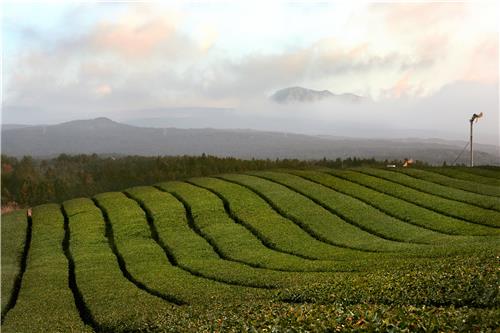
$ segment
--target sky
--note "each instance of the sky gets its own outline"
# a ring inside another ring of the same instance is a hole
[[[46,124],[102,116],[123,122],[155,117],[174,125],[179,117],[184,118],[183,127],[250,128],[302,133],[359,136],[429,136],[466,140],[468,119],[474,112],[484,112],[485,116],[477,125],[479,142],[498,144],[499,118],[498,66],[499,22],[499,4],[494,1],[455,2],[403,1],[379,2],[357,1],[187,1],[144,2],[2,2],[2,123]],[[297,86],[337,93],[353,93],[367,98],[359,105],[332,103],[280,106],[269,101],[269,96],[278,89]],[[182,108],[214,108],[192,112]]]

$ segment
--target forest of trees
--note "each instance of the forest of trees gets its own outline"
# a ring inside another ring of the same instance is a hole
[[[204,155],[200,156],[154,157],[133,156],[115,157],[105,157],[97,155],[73,155],[61,154],[57,158],[47,159],[37,159],[27,156],[19,159],[14,157],[2,155],[1,190],[1,199],[2,207],[27,207],[43,203],[58,202],[77,197],[88,197],[101,192],[120,190],[137,185],[148,185],[163,181],[185,179],[197,176],[204,176],[223,173],[280,168],[345,167],[367,165],[384,165],[388,163],[400,163],[400,161],[388,161],[378,162],[373,159],[361,159],[353,158],[330,160],[325,159],[310,161],[306,161],[294,159],[260,160],[245,160],[228,157],[224,158]]]

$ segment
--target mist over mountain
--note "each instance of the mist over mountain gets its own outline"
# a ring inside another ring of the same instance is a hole
[[[2,130],[15,129],[29,127],[32,125],[18,124],[2,124]]]
[[[161,155],[200,155],[204,153],[219,156],[229,156],[241,158],[294,158],[307,159],[361,157],[383,159],[396,159],[413,158],[436,164],[453,162],[463,148],[464,142],[460,141],[409,139],[360,139],[332,136],[319,136],[239,129],[228,130],[207,128],[201,129],[156,128],[131,126],[102,117],[94,119],[72,121],[55,125],[45,125],[15,128],[11,128],[7,125],[2,127],[2,153],[15,156],[31,155],[37,157],[51,157],[62,153],[75,154],[109,154],[150,156]],[[498,164],[499,158],[498,147],[486,145],[477,145],[476,164]],[[467,163],[467,154],[463,154],[457,163]]]
[[[328,135],[372,139],[394,139],[412,137],[467,141],[469,133],[469,119],[473,113],[483,112],[484,116],[474,127],[475,142],[494,145],[500,145],[498,90],[498,85],[466,82],[459,82],[445,86],[433,94],[420,98],[402,98],[398,100],[375,100],[365,97],[361,103],[340,102],[335,98],[328,98],[312,102],[277,103],[264,94],[259,98],[248,98],[236,104],[223,107],[201,103],[190,106],[172,106],[160,104],[152,106],[138,108],[131,104],[126,107],[102,109],[98,105],[82,110],[81,105],[75,104],[58,112],[37,108],[2,106],[2,120],[4,124],[55,124],[75,119],[86,119],[104,116],[117,121],[134,126],[164,128],[204,128],[233,129],[244,128],[262,131],[297,133],[308,135]]]
[[[296,86],[282,89],[277,91],[269,98],[273,101],[281,104],[303,102],[301,103],[307,102],[309,103],[324,100],[335,100],[343,102],[355,103],[363,101],[363,97],[353,94],[349,93],[339,94],[335,94],[327,90],[319,91]]]

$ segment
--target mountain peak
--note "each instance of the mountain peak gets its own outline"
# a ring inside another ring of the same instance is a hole
[[[122,124],[114,121],[106,117],[97,117],[99,118],[80,120],[75,120],[63,123],[58,125],[53,126],[58,126],[64,128],[71,128],[84,130],[89,129],[105,128],[128,127],[129,125]]]
[[[114,121],[106,117],[99,117],[92,120],[92,121],[96,122],[105,123],[115,123]]]
[[[315,102],[326,99],[331,99],[335,98],[341,101],[350,102],[358,102],[362,100],[362,97],[354,94],[348,93],[337,95],[333,93],[328,90],[318,90],[308,89],[303,87],[297,86],[282,89],[275,92],[270,98],[274,101],[281,104],[301,102]]]

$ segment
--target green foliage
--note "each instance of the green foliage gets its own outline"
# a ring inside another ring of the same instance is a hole
[[[500,309],[484,309],[468,308],[416,306],[412,305],[394,306],[379,304],[358,304],[352,305],[307,303],[290,305],[276,302],[264,304],[255,302],[251,306],[247,305],[220,310],[210,309],[210,320],[203,316],[196,323],[198,329],[191,330],[209,332],[217,331],[230,332],[347,332],[351,331],[358,332],[496,332],[500,324]]]
[[[373,159],[351,159],[332,161],[326,159],[314,161],[305,161],[294,159],[259,160],[255,159],[245,160],[228,157],[219,157],[203,155],[199,156],[163,156],[151,157],[139,156],[107,157],[96,155],[72,155],[62,154],[56,158],[48,159],[34,159],[27,156],[20,159],[13,157],[2,155],[2,171],[1,175],[2,193],[2,206],[15,201],[22,206],[31,206],[44,203],[59,202],[77,197],[89,197],[98,193],[120,190],[131,186],[148,185],[161,181],[185,179],[197,176],[204,176],[221,173],[278,168],[308,168],[316,166],[335,167],[345,166],[381,165]]]
[[[246,263],[252,266],[287,271],[332,271],[340,269],[350,269],[345,265],[337,262],[306,259],[285,253],[276,251],[267,247],[246,228],[242,225],[237,223],[226,213],[222,202],[216,195],[205,189],[183,182],[169,182],[160,184],[161,189],[174,193],[183,199],[190,207],[193,217],[193,222],[201,233],[210,243],[215,245],[220,253],[229,259]],[[172,220],[172,209],[169,209],[168,217]]]
[[[431,168],[432,171],[444,174],[455,178],[469,180],[479,183],[489,185],[500,185],[500,168],[493,166],[482,166],[480,167],[472,167],[474,168],[466,167],[440,168]]]
[[[152,187],[138,187],[127,190],[130,195],[142,203],[156,226],[159,238],[170,250],[172,256],[179,266],[198,275],[217,281],[238,285],[264,288],[279,287],[287,276],[278,272],[256,267],[252,267],[245,263],[228,260],[219,256],[199,230],[195,221],[187,221],[184,206],[173,196]]]
[[[105,223],[101,212],[90,199],[75,199],[64,202],[64,208],[69,219],[69,228],[71,233],[70,248],[75,264],[75,272],[77,288],[82,295],[83,300],[98,328],[104,331],[124,332],[129,331],[146,331],[150,330],[159,329],[159,325],[165,312],[171,311],[174,306],[138,288],[126,278],[118,265],[117,259],[111,249],[106,236]]]
[[[134,187],[121,192],[102,193],[91,199],[74,199],[59,205],[44,205],[33,208],[33,224],[26,224],[25,212],[4,215],[2,223],[2,288],[2,296],[11,293],[13,277],[18,273],[25,240],[29,246],[27,265],[16,302],[2,321],[2,331],[11,332],[287,332],[379,331],[398,332],[432,331],[437,332],[495,332],[500,326],[499,228],[466,222],[441,211],[458,207],[464,203],[435,196],[359,172],[348,171],[288,169],[280,172],[254,172],[250,175],[224,174],[214,178],[194,178],[184,182],[166,182],[153,187]],[[429,182],[409,177],[416,186],[427,186]],[[362,168],[364,173],[378,173],[382,171]],[[31,230],[32,238],[27,237],[26,230]],[[61,161],[72,159],[62,155]]]
[[[379,238],[367,240],[363,239],[357,241],[361,244],[365,243],[366,248],[394,251],[409,251],[420,254],[426,253],[429,247],[423,244],[438,243],[444,241],[452,241],[451,237],[407,223],[403,220],[399,220],[386,214],[366,203],[343,193],[307,180],[295,175],[270,172],[260,172],[255,174],[286,185],[312,198],[334,212],[340,215],[347,221],[371,233],[372,238],[379,235]],[[297,174],[318,181],[328,186],[332,186],[329,180],[334,177],[318,172],[309,172],[291,171]],[[351,238],[361,234],[358,228],[358,232],[351,232]],[[356,245],[356,238],[351,242]],[[349,241],[348,234],[345,241]],[[391,242],[387,240],[396,240]]]
[[[106,215],[113,230],[113,241],[119,254],[125,263],[128,271],[132,277],[142,284],[170,299],[175,299],[184,303],[196,302],[202,299],[234,297],[235,293],[243,293],[247,288],[230,285],[216,281],[211,277],[214,273],[192,265],[196,256],[192,253],[188,260],[183,256],[190,254],[185,247],[190,246],[190,241],[182,238],[190,235],[196,237],[190,230],[187,235],[179,230],[185,222],[183,217],[179,220],[175,212],[162,211],[162,215],[166,216],[170,213],[177,218],[151,221],[156,227],[158,236],[163,248],[154,240],[144,212],[134,200],[128,198],[122,193],[109,192],[97,195],[95,199]],[[177,202],[173,202],[172,208],[180,204]],[[198,244],[194,244],[191,249],[196,249]],[[168,225],[173,221],[176,225]],[[139,188],[135,193],[140,192]],[[134,192],[132,188],[129,192]]]
[[[26,271],[23,276],[22,284],[15,307],[8,312],[2,325],[2,332],[72,332],[80,332],[91,331],[89,327],[85,326],[80,319],[75,303],[72,292],[68,287],[68,262],[62,250],[62,244],[64,237],[64,219],[58,205],[44,205],[35,207],[33,211],[32,238]]]
[[[500,184],[500,173],[494,178],[484,177],[470,172],[460,171],[463,169],[451,168],[437,168],[415,169],[411,168],[403,171],[408,174],[417,178],[428,180],[439,184],[485,195],[500,196],[500,192],[499,188]]]
[[[348,276],[339,276],[327,284],[321,284],[284,290],[279,292],[276,297],[280,301],[295,303],[382,304],[390,305],[445,306],[484,308],[494,308],[500,306],[500,271],[498,270],[499,258],[493,254],[474,256],[462,256],[444,259],[438,259],[424,264],[410,261],[394,266],[392,270],[383,270]]]
[[[311,259],[322,259],[326,260],[343,259],[346,253],[352,253],[354,250],[333,246],[320,241],[311,236],[292,221],[282,216],[272,209],[267,202],[251,191],[241,186],[218,179],[208,178],[197,178],[190,181],[194,184],[210,189],[218,194],[226,200],[234,217],[240,221],[269,247],[283,252],[300,256]]]
[[[1,227],[2,231],[1,236],[1,261],[2,265],[1,270],[1,306],[2,313],[3,315],[11,298],[14,291],[16,279],[19,279],[21,272],[21,262],[24,251],[27,229],[27,220],[26,211],[17,211],[2,216]]]
[[[457,180],[434,173],[416,169],[399,169],[398,172],[363,168],[358,170],[420,191],[431,194],[466,203],[488,209],[492,209],[500,211],[500,197],[491,197],[490,194],[500,196],[500,188],[496,187],[489,187],[495,190],[489,194],[484,195],[468,192],[472,189],[481,191],[484,187],[488,189],[486,185],[476,184],[472,183],[477,186],[470,187],[471,182]],[[461,189],[453,188],[453,186],[461,186],[465,191]]]
[[[487,226],[500,227],[500,212],[489,210],[429,194],[419,191],[373,176],[353,171],[339,171],[331,169],[332,174],[376,190],[389,195],[437,212],[449,216],[464,220],[464,223],[477,224],[481,224]]]
[[[385,213],[385,214],[406,222],[445,234],[454,235],[490,235],[496,232],[489,227],[468,223],[436,212],[392,196],[361,185],[356,182],[363,175],[354,174],[352,178],[348,178],[350,172],[339,172],[332,170],[325,170],[328,172],[317,172],[309,171],[305,172],[293,170],[292,173],[319,183],[329,187],[337,191],[362,201]],[[434,234],[427,238],[421,237],[420,239],[425,242],[438,242],[445,239],[445,235],[438,235]],[[464,238],[448,238],[448,240],[456,240],[461,242],[465,240]]]
[[[386,258],[400,256],[402,251],[407,256],[437,255],[439,251],[426,245],[430,243],[436,243],[444,240],[453,241],[450,237],[404,223],[384,214],[360,201],[317,184],[291,174],[272,172],[253,172],[252,174],[262,178],[240,175],[229,175],[223,177],[240,182],[256,190],[271,201],[276,207],[292,219],[310,229],[322,238],[349,248],[355,248],[378,253],[350,253],[345,259],[359,258]],[[307,171],[295,171],[299,174],[306,174]],[[417,244],[417,240],[426,244]]]
[[[498,180],[500,179],[500,167],[491,165],[483,165],[485,166],[481,166],[472,168],[458,168],[462,171],[471,174],[483,177],[485,177]]]

